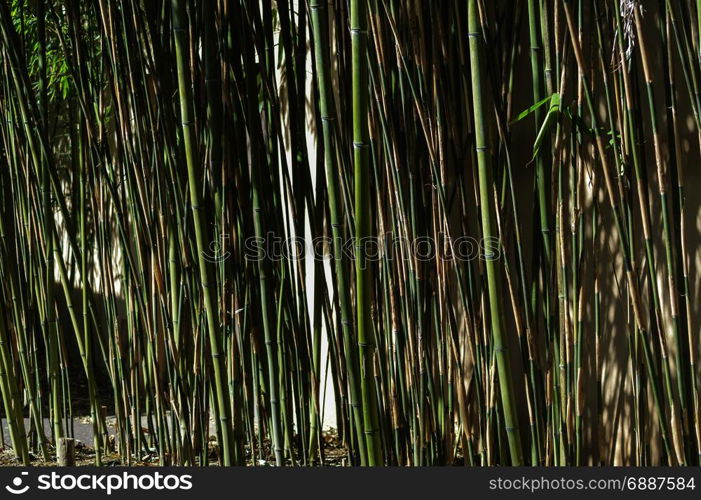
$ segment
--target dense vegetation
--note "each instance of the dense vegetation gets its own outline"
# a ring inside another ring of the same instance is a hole
[[[688,277],[698,243],[692,233],[699,206],[685,206],[684,170],[701,149],[701,4],[683,0],[110,0],[0,0],[0,390],[9,439],[19,461],[28,465],[34,452],[50,458],[56,440],[71,433],[71,418],[84,409],[91,414],[96,464],[114,443],[124,464],[155,448],[162,464],[320,464],[325,460],[324,412],[335,411],[339,440],[353,465],[489,465],[698,464],[701,442],[698,388],[698,291]],[[268,252],[271,237],[288,242],[282,258]],[[210,418],[215,422],[215,455],[209,453]],[[317,258],[296,251],[313,239]],[[104,406],[117,420],[109,430]]]

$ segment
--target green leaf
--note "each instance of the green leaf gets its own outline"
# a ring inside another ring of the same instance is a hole
[[[549,97],[550,101],[549,109],[537,135],[534,145],[534,150],[532,158],[533,160],[538,153],[541,144],[547,131],[554,119],[560,112],[560,93],[555,93]]]
[[[547,97],[532,105],[517,115],[517,117],[508,124],[510,125],[519,121],[526,117],[547,103],[551,101],[557,101],[557,105],[559,108],[560,100],[560,93],[555,93]],[[552,102],[551,105],[552,108]]]

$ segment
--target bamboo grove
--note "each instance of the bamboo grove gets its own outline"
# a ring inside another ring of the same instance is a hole
[[[347,465],[700,465],[699,379],[698,197],[694,195],[701,144],[701,3],[683,0],[0,0],[0,379],[3,439],[23,465],[53,456],[57,439],[72,435],[75,417],[90,415],[95,464],[114,454],[127,465],[152,452],[162,465],[319,465],[327,463],[329,412]],[[267,250],[274,238],[298,243],[281,259]],[[314,241],[319,258],[308,258],[308,241]]]

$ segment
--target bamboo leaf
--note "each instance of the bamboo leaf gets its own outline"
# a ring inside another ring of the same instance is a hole
[[[550,101],[550,107],[536,137],[532,159],[536,157],[539,151],[542,142],[548,130],[560,111],[560,97],[559,93],[555,93],[548,98]]]
[[[560,102],[560,97],[559,93],[555,93],[537,102],[529,107],[518,114],[516,118],[509,123],[509,125],[513,124],[522,120],[546,104],[550,103],[552,108],[552,101],[557,101],[558,107]]]

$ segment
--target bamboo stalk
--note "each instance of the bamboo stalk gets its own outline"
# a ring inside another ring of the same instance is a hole
[[[369,157],[370,146],[367,122],[368,102],[367,51],[368,43],[367,20],[367,6],[365,0],[351,0],[351,27],[353,94],[353,132],[355,208],[355,234],[356,316],[357,338],[360,362],[360,380],[364,433],[367,446],[367,465],[372,466],[383,465],[384,459],[380,441],[374,378],[375,351],[376,347],[370,308],[372,289],[372,268],[365,254],[365,243],[372,237],[371,206],[369,195],[370,184]]]
[[[504,417],[504,423],[508,439],[512,465],[521,465],[523,461],[522,456],[522,447],[517,417],[515,413],[515,397],[508,345],[503,322],[501,287],[496,264],[496,249],[492,249],[492,254],[484,254],[488,286],[492,336],[494,341],[494,348],[499,376],[500,392]],[[478,29],[476,0],[468,0],[468,29],[472,86],[472,101],[475,125],[475,149],[477,160],[482,229],[482,234],[485,241],[492,241],[496,236],[493,228],[492,175],[487,162],[488,150],[486,139],[486,130],[484,125],[483,98],[481,67],[482,36]]]
[[[198,173],[197,149],[193,128],[192,95],[189,72],[189,66],[186,60],[188,50],[186,46],[187,36],[185,2],[181,0],[172,0],[173,16],[173,34],[175,43],[178,72],[178,85],[180,97],[180,107],[184,145],[186,154],[191,207],[193,215],[194,228],[204,306],[206,313],[211,353],[214,370],[214,388],[218,405],[217,425],[222,436],[222,457],[224,465],[231,465],[234,459],[233,454],[230,401],[226,385],[224,361],[222,355],[220,333],[214,311],[215,298],[211,296],[215,287],[213,273],[205,258],[206,242],[202,218],[203,207],[200,200],[200,185]]]

